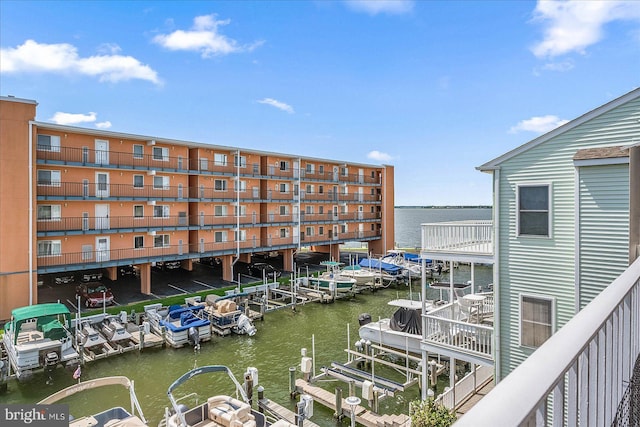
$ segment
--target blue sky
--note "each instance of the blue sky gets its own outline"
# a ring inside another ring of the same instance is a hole
[[[630,1],[358,1],[224,1],[220,2],[30,1],[0,0],[0,94],[36,100],[39,104],[37,120],[130,133],[372,164],[395,165],[395,205],[491,205],[491,177],[474,168],[637,87],[640,79],[640,2]]]

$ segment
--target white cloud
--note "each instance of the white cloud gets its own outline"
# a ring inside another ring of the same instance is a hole
[[[79,57],[76,47],[68,43],[54,44],[42,44],[29,39],[25,43],[15,48],[0,48],[0,73],[38,72],[65,73],[71,74],[76,73],[97,77],[101,81],[117,82],[135,79],[147,80],[156,84],[162,84],[157,74],[153,69],[130,56],[114,55],[103,54],[84,58]]]
[[[161,34],[154,37],[153,41],[158,44],[170,50],[179,50],[196,51],[200,53],[203,58],[241,52],[250,51],[263,44],[263,40],[247,45],[239,45],[237,41],[229,38],[219,33],[218,30],[219,26],[228,25],[231,20],[216,20],[216,14],[198,16],[194,18],[194,23],[191,30],[177,30],[168,34]]]
[[[397,14],[409,13],[413,9],[414,1],[412,0],[345,0],[345,2],[350,9],[359,12],[364,12],[372,15],[376,15],[380,13]]]
[[[112,124],[110,121],[105,121],[103,122],[99,122],[95,124],[96,127],[100,129],[106,129],[111,128]]]
[[[77,113],[78,114],[71,113],[57,112],[48,120],[57,124],[66,125],[91,122],[95,122],[97,116],[95,112],[91,112],[87,114],[83,114]]]
[[[375,150],[373,150],[367,154],[367,158],[375,161],[382,162],[388,162],[392,160],[393,158],[392,156],[386,153]]]
[[[259,103],[269,105],[281,110],[289,113],[293,115],[294,111],[293,107],[285,103],[276,100],[271,98],[265,98],[261,100],[256,101]]]
[[[594,1],[572,0],[567,1],[547,0],[539,0],[534,13],[534,21],[542,22],[544,29],[544,39],[531,49],[536,57],[552,57],[562,55],[573,51],[583,54],[587,47],[600,41],[603,37],[603,27],[608,23],[618,20],[631,20],[640,21],[640,2],[615,0],[601,1]]]
[[[566,124],[569,120],[560,119],[554,115],[547,115],[545,116],[534,117],[519,122],[516,126],[511,127],[509,133],[516,133],[524,131],[539,133],[546,133],[562,125]]]

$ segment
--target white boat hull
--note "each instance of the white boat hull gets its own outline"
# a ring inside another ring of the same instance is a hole
[[[399,351],[407,351],[416,354],[421,354],[420,346],[421,336],[419,335],[394,330],[390,328],[390,319],[386,318],[378,321],[369,323],[360,327],[359,331],[359,335],[361,339],[369,341],[372,343],[395,349]]]

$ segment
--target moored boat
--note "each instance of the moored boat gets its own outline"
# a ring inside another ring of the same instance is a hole
[[[359,265],[354,265],[350,266],[347,266],[341,269],[340,273],[342,276],[354,278],[356,280],[356,284],[361,285],[370,284],[374,283],[377,276],[373,271],[368,270],[364,269]]]
[[[210,322],[206,317],[204,313],[204,306],[199,305],[184,307],[177,305],[176,306],[164,307],[160,304],[152,304],[144,307],[145,313],[150,325],[152,332],[162,335],[170,346],[178,348],[190,343],[195,349],[199,348],[201,342],[207,341],[211,339],[211,331]]]
[[[5,324],[3,342],[12,369],[15,373],[18,380],[24,380],[29,378],[33,372],[54,368],[58,366],[74,367],[80,363],[80,356],[74,345],[73,335],[70,330],[71,313],[65,305],[60,303],[47,303],[17,308],[12,311],[11,320]]]
[[[144,427],[148,426],[147,422],[143,414],[134,391],[134,382],[123,376],[113,376],[111,377],[105,377],[78,383],[57,392],[38,402],[39,405],[52,404],[77,393],[86,393],[90,390],[104,387],[117,385],[125,387],[129,391],[131,407],[130,412],[119,406],[110,408],[94,414],[79,416],[73,416],[69,418],[69,427],[76,427]]]

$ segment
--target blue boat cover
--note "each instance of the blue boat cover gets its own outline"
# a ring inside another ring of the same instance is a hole
[[[167,320],[160,321],[160,324],[164,326],[169,330],[176,332],[185,330],[191,327],[197,327],[206,326],[210,324],[210,320],[199,318],[196,313],[203,310],[204,306],[191,306],[189,307],[181,307],[170,311]],[[180,319],[180,327],[171,322],[176,319]]]
[[[390,274],[397,274],[402,271],[402,267],[392,264],[387,263],[374,259],[366,258],[368,259],[362,259],[359,264],[362,268],[363,267],[374,269],[380,269]]]

